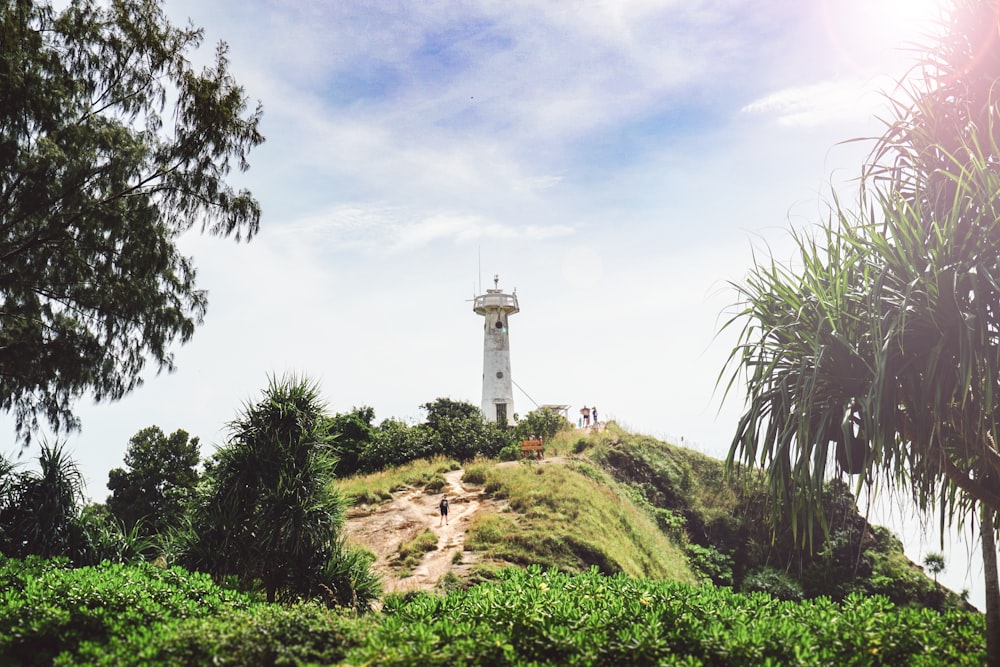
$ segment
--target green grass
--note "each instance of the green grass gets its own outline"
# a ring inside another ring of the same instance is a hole
[[[594,566],[606,574],[623,573],[633,576],[673,579],[688,582],[695,581],[682,552],[659,530],[651,517],[632,502],[626,494],[619,493],[599,470],[585,463],[540,465],[534,464],[491,468],[485,471],[485,492],[507,501],[509,512],[502,514],[481,513],[474,521],[467,536],[466,548],[481,551],[481,558],[520,565],[537,564],[570,572],[580,572]]]
[[[401,576],[408,576],[421,561],[426,553],[433,551],[437,548],[438,536],[429,528],[410,541],[400,544],[398,551],[398,558],[393,564],[398,570]]]
[[[387,469],[376,473],[357,475],[335,481],[336,486],[351,505],[374,504],[390,499],[393,493],[407,488],[420,487],[436,493],[445,485],[444,473],[460,468],[455,460],[440,456],[432,459],[420,459],[395,468]]]
[[[468,581],[485,581],[502,566],[538,564],[568,572],[581,572],[594,565],[603,572],[741,587],[745,579],[767,566],[789,572],[808,597],[827,595],[838,601],[851,592],[886,595],[896,604],[926,605],[938,609],[960,605],[957,596],[937,586],[892,543],[861,536],[859,529],[843,530],[855,518],[842,512],[842,526],[830,536],[837,548],[825,549],[826,537],[817,533],[815,550],[804,552],[785,526],[772,533],[757,474],[728,478],[722,462],[687,448],[626,431],[611,421],[601,431],[584,432],[576,430],[561,433],[546,443],[546,458],[565,457],[565,463],[524,461],[499,467],[496,460],[478,459],[466,465],[462,480],[507,506],[501,515],[480,515],[472,520],[465,548],[478,552]],[[389,496],[389,490],[418,485],[434,493],[453,462],[438,458],[350,481],[374,498]],[[859,552],[866,570],[851,566]]]

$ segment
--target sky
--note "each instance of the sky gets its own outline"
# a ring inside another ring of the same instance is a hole
[[[263,208],[260,234],[248,245],[191,233],[180,239],[181,251],[193,257],[209,299],[208,315],[190,343],[175,348],[176,373],[148,373],[144,386],[116,404],[79,403],[82,430],[67,437],[96,502],[105,499],[108,470],[120,466],[130,436],[150,424],[199,436],[205,456],[227,437],[226,424],[267,385],[268,374],[298,373],[318,381],[332,413],[371,405],[377,417],[422,421],[421,404],[442,396],[480,404],[483,320],[472,311],[471,298],[494,283],[518,294],[521,311],[509,323],[516,412],[524,414],[539,404],[593,405],[626,428],[724,458],[743,405],[738,394],[723,402],[715,383],[735,340],[735,331],[721,330],[755,255],[791,259],[789,231],[821,222],[832,187],[847,193],[870,144],[842,142],[880,134],[886,97],[915,59],[909,49],[929,31],[936,0],[617,0],[400,2],[251,0],[164,0],[171,20],[205,28],[205,44],[191,61],[207,64],[215,42],[227,41],[232,74],[265,109],[261,129],[268,141],[250,155],[251,169],[231,181],[252,190]],[[912,560],[938,548],[937,539],[919,530],[897,502],[879,510],[901,535]],[[946,548],[945,584],[981,595],[981,571],[963,561],[966,547],[959,542]]]

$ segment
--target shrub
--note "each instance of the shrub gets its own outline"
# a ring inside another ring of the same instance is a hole
[[[780,600],[791,601],[800,601],[805,597],[801,585],[793,578],[782,571],[765,567],[750,573],[745,577],[741,587],[742,591],[746,593],[761,592]]]
[[[64,561],[44,562],[30,560],[25,564],[11,558],[0,565],[0,582],[4,582],[3,603],[0,607],[0,664],[49,665],[60,655],[75,655],[81,646],[92,644],[102,645],[117,637],[127,637],[166,619],[210,616],[224,609],[243,609],[251,606],[252,598],[217,587],[208,575],[187,572],[179,568],[161,569],[150,564],[126,565],[104,563],[99,566],[67,569]]]
[[[466,468],[463,474],[462,479],[463,483],[474,485],[483,485],[486,483],[489,466],[482,463],[477,463]]]
[[[512,461],[519,460],[522,456],[521,448],[519,443],[512,443],[503,447],[498,453],[497,458],[502,461]]]
[[[732,560],[730,556],[721,553],[712,547],[704,547],[694,543],[684,544],[684,550],[691,568],[701,579],[709,581],[718,586],[731,586],[733,581]]]
[[[388,419],[380,423],[374,432],[372,440],[359,455],[359,469],[363,472],[375,472],[423,458],[429,458],[444,453],[439,434],[425,425],[409,426],[400,420]]]
[[[348,650],[344,663],[394,665],[426,664],[585,665],[722,665],[726,666],[789,665],[816,667],[823,665],[982,665],[985,658],[982,616],[965,613],[899,609],[882,597],[851,596],[840,605],[825,599],[797,603],[780,601],[761,594],[743,595],[726,588],[688,586],[682,583],[601,576],[594,570],[575,576],[531,567],[500,571],[495,581],[452,591],[443,597],[424,594],[391,597],[384,606],[384,621],[366,636],[364,645]]]

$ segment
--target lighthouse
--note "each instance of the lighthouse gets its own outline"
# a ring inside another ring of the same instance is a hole
[[[510,294],[504,293],[498,286],[499,278],[494,275],[494,289],[487,289],[485,294],[476,296],[474,300],[474,312],[484,317],[484,344],[482,398],[481,408],[486,419],[506,426],[509,415],[513,416],[513,385],[510,370],[509,331],[509,317],[519,311],[516,290]]]

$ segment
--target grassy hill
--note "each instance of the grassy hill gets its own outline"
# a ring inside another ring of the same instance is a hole
[[[487,497],[504,500],[503,510],[478,514],[472,522],[464,548],[477,558],[466,583],[489,579],[504,567],[537,565],[575,574],[594,568],[603,573],[729,586],[739,591],[765,592],[782,599],[795,600],[826,596],[838,601],[853,593],[884,595],[895,603],[941,609],[965,604],[955,594],[939,586],[904,556],[900,542],[885,528],[867,525],[845,483],[831,483],[827,497],[828,533],[817,530],[811,539],[794,539],[788,527],[771,526],[761,490],[726,478],[722,462],[692,450],[627,432],[612,423],[600,432],[564,431],[547,444],[546,456],[565,458],[561,464],[543,465],[528,461],[513,464],[481,459],[466,466],[463,483],[480,487]],[[343,481],[342,489],[355,503],[375,503],[402,488],[420,486],[436,492],[443,483],[442,471],[458,464],[438,459]]]

